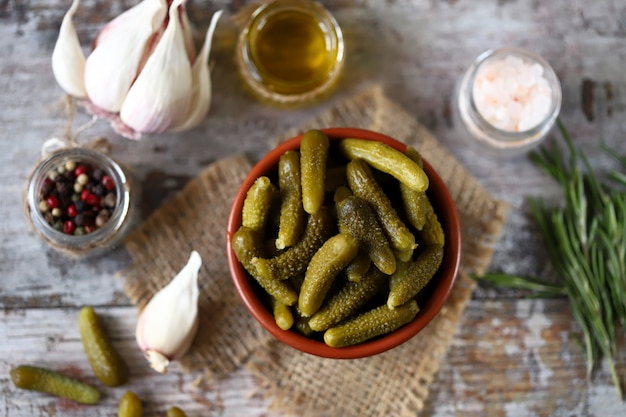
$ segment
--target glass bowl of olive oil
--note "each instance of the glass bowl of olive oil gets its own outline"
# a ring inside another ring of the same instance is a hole
[[[344,42],[342,32],[337,22],[327,9],[317,2],[306,0],[271,0],[260,5],[253,13],[239,36],[237,51],[237,64],[239,73],[247,89],[260,101],[280,107],[299,107],[315,103],[328,96],[337,84],[344,64]]]

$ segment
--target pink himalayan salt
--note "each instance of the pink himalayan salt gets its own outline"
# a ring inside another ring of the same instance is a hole
[[[540,64],[526,61],[513,55],[486,62],[480,67],[474,79],[472,94],[477,110],[484,119],[498,129],[510,132],[520,132],[530,130],[539,124],[549,115],[552,97],[552,90],[547,80],[544,76],[544,69]]]

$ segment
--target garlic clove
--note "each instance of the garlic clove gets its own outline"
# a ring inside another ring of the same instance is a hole
[[[161,373],[165,372],[170,362],[181,358],[189,348],[197,332],[198,326],[198,299],[199,295],[198,282],[198,272],[202,263],[200,255],[196,251],[192,251],[188,262],[172,280],[168,285],[164,287],[153,296],[140,314],[136,329],[136,341],[144,353],[152,368]]]
[[[192,91],[189,114],[182,124],[168,129],[175,132],[188,130],[198,125],[206,116],[210,108],[212,88],[209,65],[207,61],[210,54],[213,35],[220,17],[222,14],[222,10],[215,12],[212,18],[206,34],[203,46],[192,68]]]
[[[167,5],[165,0],[143,0],[142,2],[129,9],[107,24],[96,38],[94,49],[88,57],[85,66],[85,85],[88,96],[92,103],[103,110],[114,113],[119,112],[125,99],[138,73],[146,50],[149,46],[151,41],[158,32],[167,13]]]
[[[196,60],[197,54],[193,38],[192,27],[187,14],[185,2],[181,6],[182,9],[180,15],[181,24],[185,40],[185,47],[190,64]]]
[[[192,89],[191,78],[191,65],[187,56],[182,25],[177,17],[183,0],[174,0],[170,7],[168,24],[159,42],[128,92],[120,110],[120,120],[134,130],[143,133],[160,133],[183,122],[186,118],[189,108]]]
[[[72,5],[64,16],[59,32],[58,38],[53,51],[51,60],[53,73],[57,82],[66,93],[78,98],[82,98],[87,95],[84,83],[85,59],[72,19],[79,5],[79,0],[73,0]]]

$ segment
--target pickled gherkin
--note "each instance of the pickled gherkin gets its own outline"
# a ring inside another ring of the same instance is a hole
[[[234,234],[231,241],[233,249],[239,261],[247,271],[259,284],[267,293],[288,306],[296,303],[298,296],[296,292],[289,286],[287,282],[275,279],[267,278],[258,273],[252,261],[262,254],[262,246],[261,237],[259,233],[242,225]]]
[[[283,303],[277,300],[273,297],[271,297],[271,305],[274,318],[276,323],[281,330],[286,330],[290,329],[294,322],[294,318],[292,313],[290,307]]]
[[[309,326],[315,331],[324,331],[356,313],[360,309],[376,295],[379,293],[388,280],[387,276],[376,268],[371,268],[360,282],[348,282],[333,296],[326,302],[318,312],[313,315],[309,321]]]
[[[414,249],[408,249],[406,250],[398,250],[394,251],[395,256],[397,261],[406,262],[412,259],[414,253]]]
[[[441,264],[443,259],[443,247],[439,245],[432,245],[425,248],[415,261],[406,263],[399,267],[395,274],[390,279],[390,291],[387,302],[388,308],[396,308],[404,304],[415,297],[428,283],[432,278]]]
[[[426,221],[426,209],[425,205],[429,203],[427,195],[425,191],[417,191],[402,183],[400,183],[401,198],[406,216],[410,224],[418,230],[422,230]],[[404,153],[421,167],[422,167],[423,161],[421,156],[417,150],[409,146]]]
[[[356,139],[344,139],[339,142],[339,149],[345,156],[351,159],[361,159],[365,161],[374,168],[391,175],[398,180],[416,191],[425,191],[429,185],[429,180],[423,169],[414,161],[405,154],[386,144],[381,142]]]
[[[352,191],[346,186],[339,186],[335,191],[333,197],[335,204],[336,205],[348,197],[352,195]]]
[[[80,334],[86,355],[93,371],[100,381],[106,385],[113,387],[121,385],[127,382],[128,376],[128,367],[126,363],[111,343],[103,328],[99,318],[92,307],[86,306],[80,309],[78,322]]]
[[[307,213],[312,214],[322,207],[325,195],[325,179],[327,159],[330,145],[328,136],[319,130],[309,130],[302,137],[300,145],[301,173],[302,195],[304,209]]]
[[[346,277],[349,281],[354,282],[358,282],[362,280],[368,272],[372,263],[368,254],[365,252],[360,251],[350,264],[346,267],[345,272]]]
[[[419,311],[419,307],[414,299],[404,305],[394,309],[390,309],[386,305],[382,305],[348,320],[338,326],[332,327],[325,331],[324,336],[324,340],[326,344],[332,347],[342,347],[349,346],[364,342],[377,336],[383,335],[394,331],[413,320]]]
[[[324,243],[328,238],[334,234],[335,226],[329,211],[326,207],[322,207],[312,215],[310,215],[302,237],[297,243],[277,256],[272,258],[255,257],[251,262],[254,266],[258,274],[266,279],[277,280],[285,280],[301,274],[305,272],[309,262],[315,253]]]
[[[277,190],[268,177],[262,176],[257,178],[248,191],[244,200],[242,211],[242,226],[258,231],[263,229],[267,221],[274,197]]]
[[[304,229],[306,219],[306,215],[302,203],[301,175],[300,168],[300,154],[296,151],[287,151],[281,157],[279,161],[278,180],[280,197],[281,199],[278,235],[276,242],[276,249],[282,249],[294,245],[298,240]]]
[[[338,273],[348,265],[356,256],[358,252],[358,242],[354,238],[347,234],[339,233],[326,241],[315,254],[308,265],[298,300],[298,307],[305,317],[315,314],[321,305],[333,282]]]
[[[381,187],[376,181],[369,165],[364,161],[360,159],[355,159],[348,163],[347,168],[347,174],[350,187],[354,194],[368,202],[373,209],[390,242],[392,249],[399,251],[405,251],[413,249],[416,247],[415,237],[399,217],[390,200]]]
[[[292,312],[294,319],[294,323],[292,329],[301,334],[308,337],[311,336],[314,332],[309,325],[310,317],[305,317],[299,310],[296,306],[292,307]]]
[[[37,391],[46,393],[71,400],[79,403],[88,404],[95,404],[101,399],[101,394],[96,388],[77,380],[48,369],[27,365],[20,365],[10,371],[10,378],[17,388]]]
[[[321,130],[309,130],[302,136],[299,150],[287,150],[280,158],[277,169],[258,179],[248,193],[242,209],[242,226],[232,237],[232,247],[241,264],[266,292],[263,296],[279,328],[317,339],[321,337],[330,347],[351,346],[391,332],[413,320],[418,313],[419,293],[434,275],[443,261],[444,232],[427,194],[429,180],[423,168],[425,163],[417,150],[409,147],[403,152],[383,143],[351,138],[333,141]]]
[[[425,217],[426,219],[423,228],[418,232],[418,236],[425,245],[438,245],[445,246],[445,234],[437,215],[429,199],[424,205]]]
[[[186,417],[186,415],[183,410],[179,408],[174,406],[174,407],[169,408],[166,413],[166,417]]]
[[[134,392],[130,391],[126,391],[120,400],[118,408],[118,417],[143,417],[143,406],[141,401]]]
[[[396,268],[396,262],[394,253],[391,248],[385,233],[380,225],[376,215],[369,203],[361,198],[354,196],[350,196],[337,203],[337,213],[340,232],[354,236],[358,241],[360,246],[368,255],[374,265],[383,272],[388,275],[392,274]]]

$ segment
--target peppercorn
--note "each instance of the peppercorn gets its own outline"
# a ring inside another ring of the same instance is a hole
[[[85,162],[68,160],[49,171],[39,190],[39,201],[37,206],[45,221],[53,228],[66,234],[79,235],[90,234],[106,224],[117,204],[115,181],[102,169]]]
[[[46,201],[48,208],[53,209],[57,207],[58,207],[58,200],[55,196],[51,195],[46,199]]]
[[[110,176],[106,175],[105,174],[102,178],[102,185],[109,191],[115,188],[115,184],[113,180]]]
[[[104,197],[103,202],[103,204],[105,207],[112,208],[116,206],[116,195],[113,193],[109,193]]]
[[[107,192],[107,190],[103,184],[97,184],[94,188],[93,193],[101,197],[105,196]]]
[[[75,217],[77,213],[77,212],[76,208],[74,204],[72,204],[68,206],[66,212],[69,218],[70,217]]]
[[[67,234],[73,234],[75,230],[76,226],[74,222],[70,220],[68,220],[63,223],[63,232]]]
[[[96,181],[102,181],[104,175],[105,175],[103,170],[99,168],[94,168],[93,172],[92,173],[92,178]]]
[[[87,205],[84,201],[79,198],[74,204],[76,209],[78,213],[81,213],[86,210],[87,206]]]
[[[85,165],[78,165],[74,170],[74,176],[77,178],[82,174],[87,172],[88,170],[87,166]]]
[[[90,194],[86,196],[85,200],[85,204],[86,203],[91,206],[100,206],[101,200],[97,195],[93,194],[90,193]]]

